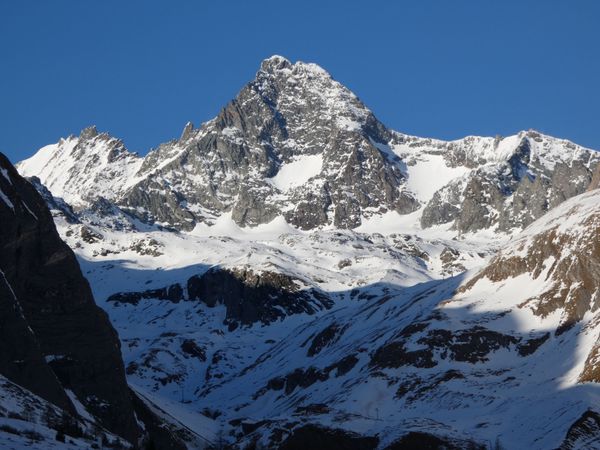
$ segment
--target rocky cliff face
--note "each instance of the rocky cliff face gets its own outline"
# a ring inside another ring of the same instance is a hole
[[[60,238],[44,199],[36,192],[36,188],[20,176],[4,155],[0,154],[0,221],[2,228],[0,235],[0,333],[0,374],[22,387],[51,403],[46,409],[59,408],[58,412],[41,416],[39,422],[73,436],[96,439],[96,435],[85,431],[86,427],[102,427],[134,444],[145,435],[155,442],[162,442],[165,448],[183,448],[179,439],[161,430],[160,420],[142,404],[134,407],[131,400],[135,397],[127,386],[118,337],[105,312],[95,305],[88,282],[83,276],[73,252]],[[136,420],[135,412],[150,418],[149,422],[143,426]],[[61,414],[72,414],[70,429]],[[29,409],[40,401],[28,399]],[[2,409],[7,399],[2,398]]]
[[[178,283],[166,287],[138,292],[120,292],[111,295],[106,301],[111,302],[137,305],[143,299],[165,300],[176,303],[183,301],[195,301],[203,303],[211,308],[222,305],[226,308],[225,322],[232,330],[239,325],[250,326],[257,323],[267,324],[297,314],[305,314],[312,315],[319,311],[330,308],[334,303],[326,294],[297,278],[279,272],[264,270],[256,271],[248,267],[237,267],[233,268],[213,267],[201,275],[194,275],[187,280],[184,288]]]
[[[72,250],[60,239],[45,203],[33,186],[21,177],[4,156],[0,154],[0,189],[2,200],[0,204],[0,217],[3,227],[0,236],[0,268],[3,272],[4,290],[11,288],[14,295],[13,308],[19,307],[24,321],[30,328],[29,341],[34,337],[40,353],[48,363],[38,371],[23,373],[25,377],[39,378],[44,387],[37,388],[29,383],[23,383],[40,395],[63,406],[71,402],[64,400],[65,394],[49,394],[47,389],[57,390],[57,382],[62,388],[71,390],[83,405],[107,427],[133,442],[141,435],[134,417],[119,349],[119,340],[105,313],[95,305],[88,283],[82,274]],[[17,336],[11,336],[9,342],[16,343]],[[4,375],[10,377],[12,372],[8,369]],[[13,381],[24,381],[19,377]]]
[[[544,217],[528,228],[506,248],[493,258],[490,264],[466,285],[461,290],[466,291],[487,280],[498,284],[523,275],[529,275],[536,280],[543,280],[544,288],[525,300],[521,307],[529,308],[537,315],[546,317],[560,311],[559,333],[570,328],[583,319],[586,314],[595,313],[600,306],[600,302],[598,281],[600,277],[600,242],[597,237],[600,230],[599,190],[593,190],[572,200],[549,212]]]
[[[76,411],[64,391],[62,386],[56,376],[47,364],[35,336],[23,314],[21,306],[6,278],[1,273],[0,278],[0,308],[2,321],[0,329],[1,336],[0,351],[0,366],[2,375],[62,408],[71,412]]]
[[[146,220],[150,218],[184,229],[190,229],[198,222],[206,222],[228,211],[238,225],[253,226],[270,221],[283,214],[289,222],[305,230],[332,223],[345,228],[359,225],[364,211],[370,208],[377,210],[393,210],[404,213],[413,211],[418,205],[410,194],[400,190],[404,178],[398,158],[381,152],[376,145],[388,142],[391,134],[354,95],[314,64],[292,63],[281,57],[272,57],[262,63],[256,77],[211,121],[195,131],[187,127],[180,140],[163,145],[147,156],[139,172],[146,178],[130,190],[122,201],[130,212]]]
[[[549,137],[533,131],[529,131],[505,138],[488,138],[470,137],[454,142],[427,141],[417,138],[407,138],[398,151],[408,163],[440,154],[446,166],[467,168],[463,175],[452,179],[433,193],[423,210],[420,224],[425,228],[442,224],[451,224],[459,233],[464,233],[493,228],[504,232],[524,228],[552,208],[569,198],[584,192],[590,184],[593,172],[599,161],[598,154],[567,141]]]

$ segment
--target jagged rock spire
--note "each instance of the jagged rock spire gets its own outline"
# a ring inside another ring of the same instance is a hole
[[[80,133],[79,138],[82,140],[87,140],[91,139],[95,137],[99,134],[97,130],[96,125],[92,125],[83,129]]]
[[[192,135],[193,129],[194,131],[194,126],[192,122],[188,121],[185,126],[182,132],[180,139],[182,141],[187,141]]]
[[[292,67],[292,63],[284,57],[279,55],[274,55],[262,61],[260,68],[263,72],[272,72],[283,69],[288,68],[288,69]]]

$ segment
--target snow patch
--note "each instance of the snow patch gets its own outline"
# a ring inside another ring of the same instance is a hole
[[[3,168],[0,168],[0,173],[12,186],[12,181],[9,176],[8,174],[8,170]]]
[[[362,127],[360,122],[351,119],[346,117],[338,117],[336,121],[337,125],[342,129],[349,131],[357,131],[361,130]]]
[[[78,414],[83,418],[92,422],[95,421],[94,417],[90,414],[84,406],[79,400],[74,392],[68,389],[64,389],[73,404]]]
[[[0,192],[0,199],[4,201],[8,207],[12,209],[14,212],[14,206],[12,202],[10,200],[4,193],[1,189]]]
[[[255,227],[241,227],[235,223],[230,212],[223,214],[217,218],[213,225],[208,225],[204,223],[199,223],[189,234],[193,236],[205,237],[218,236],[225,236],[243,240],[272,239],[283,234],[294,233],[300,233],[300,231],[288,224],[283,216],[279,216],[268,223],[259,225]]]
[[[418,200],[425,202],[429,201],[433,196],[435,192],[447,185],[452,180],[463,176],[471,170],[463,166],[455,167],[451,167],[447,165],[442,155],[427,154],[429,155],[423,155],[423,158],[418,160],[415,164],[407,167],[408,176],[407,185],[408,189],[414,193]]]
[[[294,160],[281,166],[277,174],[273,177],[268,179],[273,186],[281,191],[285,191],[305,184],[312,178],[320,174],[323,166],[323,155],[304,155],[296,157]]]

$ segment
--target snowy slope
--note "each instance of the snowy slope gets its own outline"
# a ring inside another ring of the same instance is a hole
[[[113,444],[119,443],[124,448],[130,447],[126,442],[102,428],[89,414],[85,413],[77,417],[71,415],[16,384],[12,383],[4,377],[0,375],[0,448],[8,450],[35,449],[88,449],[92,445],[104,441]],[[56,439],[58,430],[68,431],[64,443]],[[72,435],[78,433],[78,438]]]
[[[70,136],[66,139],[62,139],[56,144],[46,146],[41,149],[32,157],[19,163],[17,167],[23,177],[37,176],[56,197],[62,198],[74,207],[87,206],[91,200],[99,196],[109,199],[116,199],[133,179],[134,175],[142,164],[142,159],[135,154],[129,152],[121,141],[112,137],[105,133],[98,134],[94,126],[81,131],[80,136]]]
[[[185,409],[189,414],[210,413],[214,406],[199,404],[198,398],[207,381],[215,382],[234,375],[271,348],[294,328],[329,313],[323,310],[314,315],[292,315],[267,326],[259,324],[230,331],[224,323],[225,311],[222,306],[211,308],[197,302],[151,298],[135,304],[106,301],[114,293],[147,291],[179,283],[185,288],[188,278],[204,273],[212,267],[250,267],[255,271],[273,271],[290,275],[311,287],[328,293],[335,303],[334,309],[357,296],[367,298],[381,293],[361,293],[369,285],[388,284],[396,290],[419,283],[441,278],[480,265],[492,254],[497,244],[488,241],[484,249],[479,241],[455,241],[447,231],[425,239],[410,234],[392,233],[360,233],[349,231],[305,232],[293,229],[282,221],[259,227],[241,229],[231,222],[195,230],[190,234],[151,230],[144,231],[111,229],[100,225],[87,214],[82,216],[84,223],[68,223],[61,214],[54,218],[63,237],[79,256],[83,272],[91,282],[96,301],[107,310],[123,344],[122,349],[130,382],[165,402],[165,409],[176,418]],[[178,404],[178,409],[169,410],[170,406]]]
[[[322,169],[323,161],[322,155],[306,155],[297,158],[290,162],[281,166],[275,176],[271,178],[271,182],[279,191],[286,191],[294,187],[302,186],[313,177],[319,175]]]
[[[488,240],[489,253],[479,256],[485,236],[458,241],[441,237],[428,240],[409,235],[344,232],[300,232],[288,228],[244,229],[223,226],[211,237],[208,229],[194,235],[156,231],[141,233],[96,228],[102,239],[93,243],[82,241],[78,225],[59,222],[63,235],[71,246],[78,249],[83,270],[91,280],[96,298],[109,313],[121,336],[130,381],[160,397],[179,403],[192,414],[221,414],[220,423],[243,416],[250,420],[292,420],[296,410],[312,403],[330,405],[348,429],[369,433],[380,433],[398,423],[405,424],[403,431],[420,429],[414,416],[437,421],[440,434],[464,436],[474,407],[485,400],[480,399],[464,405],[464,418],[448,424],[443,408],[453,407],[434,399],[409,408],[406,416],[391,413],[399,404],[394,395],[399,386],[377,387],[382,382],[368,371],[370,356],[394,333],[432,311],[439,302],[450,297],[461,277],[439,282],[434,280],[483,264],[497,244]],[[258,270],[274,270],[292,274],[332,294],[336,305],[313,316],[293,316],[266,326],[258,324],[230,331],[223,323],[225,312],[222,306],[211,308],[195,302],[149,299],[135,305],[105,301],[112,293],[127,291],[143,291],[181,283],[215,265],[246,266]],[[315,384],[301,390],[303,401],[268,392],[256,399],[255,395],[273,378],[313,366],[323,369],[356,352],[360,357],[356,367],[347,376],[330,376],[323,387]],[[327,353],[307,358],[307,340],[333,322],[350,327]],[[479,439],[493,439],[507,430],[493,426],[481,433],[469,429],[467,436]],[[160,255],[140,255],[129,242],[150,242]],[[542,331],[533,329],[510,330],[520,336],[536,336]],[[441,254],[448,248],[457,251],[459,256],[445,263]],[[483,382],[478,375],[472,378],[475,385],[498,383],[498,375]],[[318,416],[318,422],[341,426],[340,419]],[[195,354],[184,351],[184,343],[192,341],[198,350]],[[380,392],[382,401],[372,404],[372,392]],[[386,425],[374,420],[377,414],[388,417]],[[468,370],[477,373],[495,370],[476,367]],[[494,412],[481,406],[481,414],[494,416]],[[244,375],[240,376],[247,367],[265,360]],[[524,378],[532,372],[525,370],[517,375]],[[426,300],[414,302],[424,291]],[[505,358],[504,364],[512,364],[513,359]],[[556,441],[564,426],[552,438]],[[338,405],[335,397],[346,399]],[[229,236],[218,235],[229,230]],[[347,414],[357,416],[349,421]]]
[[[598,190],[565,202],[504,245],[505,238],[482,233],[455,238],[449,230],[427,231],[428,237],[409,234],[345,231],[302,232],[278,221],[267,226],[242,229],[231,222],[196,230],[189,234],[153,230],[124,232],[104,227],[68,223],[59,215],[56,219],[63,236],[77,252],[84,271],[92,283],[96,299],[107,311],[120,334],[130,382],[164,402],[164,408],[171,416],[200,414],[217,418],[217,425],[206,425],[205,433],[211,437],[234,424],[268,420],[259,432],[240,435],[241,443],[261,437],[267,445],[274,429],[311,422],[370,435],[388,436],[381,446],[409,431],[427,431],[442,436],[482,443],[499,441],[508,448],[554,448],[562,442],[570,426],[599,401],[594,385],[579,383],[600,331],[595,307],[590,306],[569,329],[562,326],[570,310],[569,299],[547,314],[540,314],[533,299],[545,295],[561,277],[554,278],[548,271],[552,260],[536,251],[535,241],[552,230],[569,237],[570,246],[557,247],[556,261],[566,260],[594,243],[599,204]],[[291,315],[272,323],[230,328],[225,324],[225,306],[211,307],[201,302],[149,297],[134,304],[106,300],[114,293],[147,291],[179,283],[186,289],[186,280],[213,267],[243,267],[289,274],[329,294],[335,304],[312,315]],[[516,256],[526,256],[533,261],[523,272],[499,279],[493,267],[509,267]],[[81,238],[81,227],[89,227],[102,238],[90,243]],[[486,267],[486,262],[500,244],[505,247]]]
[[[508,448],[558,448],[569,428],[587,409],[597,407],[600,398],[595,385],[578,383],[590,351],[599,337],[600,321],[593,305],[571,329],[561,331],[561,317],[569,310],[566,304],[549,314],[541,315],[526,300],[543,295],[553,285],[553,277],[544,272],[520,274],[509,280],[490,280],[486,275],[497,263],[493,262],[482,271],[439,281],[422,281],[406,289],[397,278],[372,279],[354,291],[336,291],[342,295],[335,308],[311,320],[288,319],[280,325],[239,330],[223,335],[227,343],[207,367],[202,390],[191,394],[200,409],[225,415],[224,422],[237,419],[251,423],[268,419],[268,429],[312,421],[369,435],[380,434],[390,441],[409,430],[428,430],[442,435],[466,437],[480,443],[499,441]],[[598,190],[571,200],[528,229],[499,253],[505,267],[506,260],[518,256],[524,239],[542,236],[561,222],[565,225],[557,230],[569,236],[597,236],[595,216],[600,207]],[[574,248],[562,247],[558,256],[569,259],[582,240],[573,239]],[[533,252],[534,262],[542,267],[546,258]],[[207,321],[191,328],[203,329],[211,320]],[[215,338],[204,339],[204,343],[215,342]],[[595,265],[595,260],[582,263]]]

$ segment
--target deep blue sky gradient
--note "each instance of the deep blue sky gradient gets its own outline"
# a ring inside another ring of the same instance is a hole
[[[157,144],[179,136],[188,119],[197,125],[213,117],[253,77],[262,59],[278,53],[290,59],[316,62],[354,91],[386,125],[402,132],[451,140],[468,134],[507,135],[529,127],[600,150],[600,0],[443,0],[297,1],[63,0],[0,0],[0,150],[15,162],[29,156],[38,148],[92,124],[124,140],[130,149],[144,154]]]

